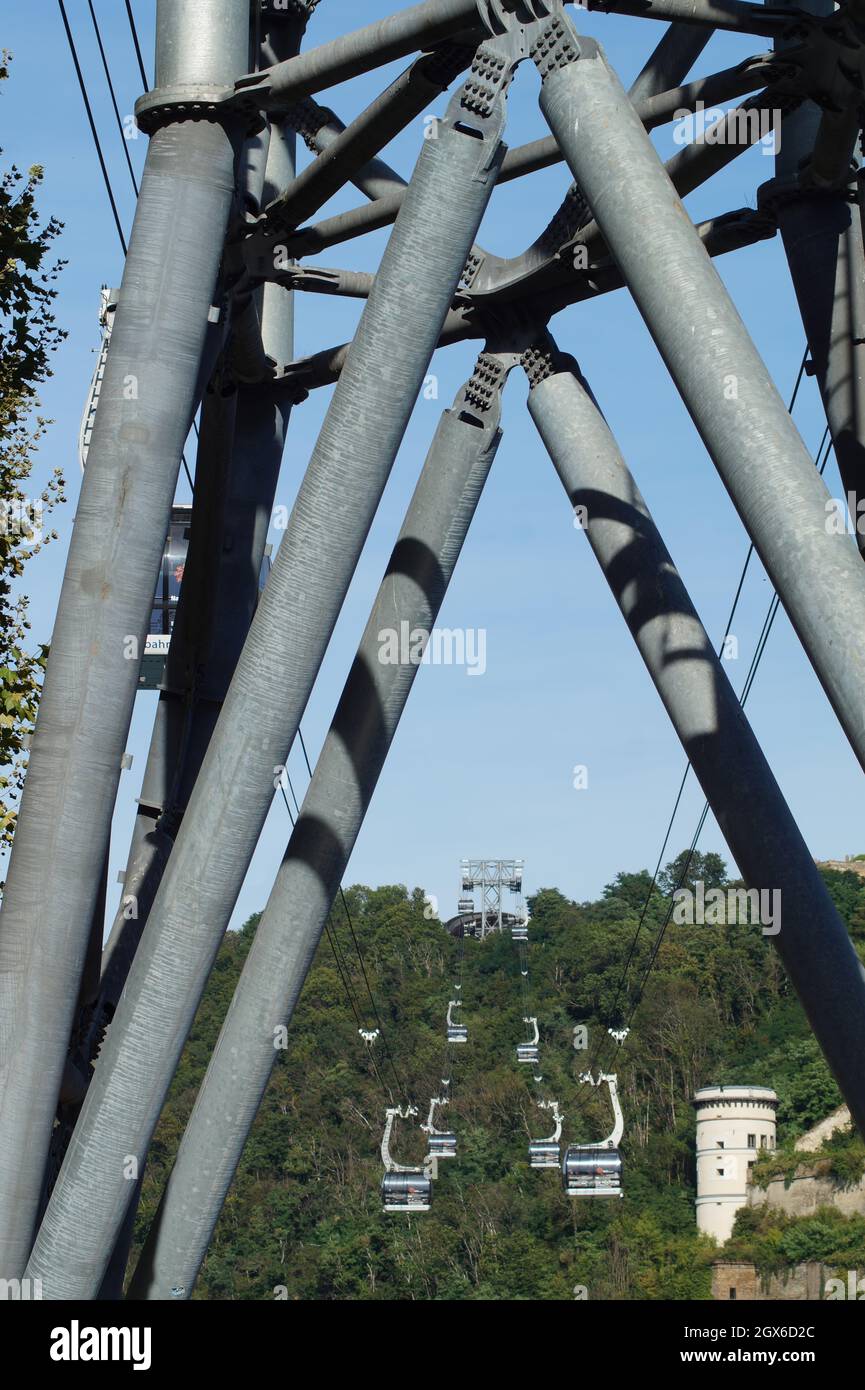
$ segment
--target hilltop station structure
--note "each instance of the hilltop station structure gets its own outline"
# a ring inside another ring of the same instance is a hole
[[[482,941],[489,933],[526,926],[528,920],[523,902],[522,880],[524,860],[478,859],[462,859],[461,864],[461,891],[457,915],[447,923],[449,932],[475,936]]]

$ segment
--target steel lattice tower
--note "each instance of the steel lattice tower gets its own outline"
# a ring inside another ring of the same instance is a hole
[[[475,907],[474,897],[461,897],[458,908],[461,917],[472,915],[475,921],[474,934],[483,939],[492,932],[500,931],[513,920],[522,919],[522,890],[523,860],[462,859],[461,864],[461,889],[463,894],[478,894],[479,906]],[[510,913],[506,908],[506,893],[512,897]]]

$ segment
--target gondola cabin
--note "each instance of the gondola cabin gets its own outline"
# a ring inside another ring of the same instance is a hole
[[[192,508],[188,505],[176,505],[172,507],[170,524],[163,555],[139,677],[139,688],[157,690],[162,680],[177,608],[188,551]]]
[[[387,1172],[382,1179],[381,1192],[383,1211],[387,1213],[429,1212],[432,1198],[432,1179],[424,1170]]]
[[[561,1161],[560,1143],[549,1140],[532,1140],[529,1144],[529,1155],[530,1167],[534,1169],[559,1169]]]
[[[533,1168],[557,1168],[562,1160],[562,1151],[559,1144],[554,1143],[546,1138],[533,1138],[528,1146],[528,1167]]]
[[[616,1148],[575,1146],[567,1148],[562,1164],[563,1185],[565,1193],[570,1196],[603,1197],[622,1197],[623,1163],[619,1152]]]
[[[457,1157],[457,1138],[454,1132],[442,1132],[429,1135],[429,1156],[440,1159]]]
[[[191,504],[177,504],[172,507],[170,524],[163,555],[139,676],[139,689],[158,690],[162,682],[188,553],[192,511]],[[264,557],[259,578],[259,596],[263,591],[271,566],[269,555]]]

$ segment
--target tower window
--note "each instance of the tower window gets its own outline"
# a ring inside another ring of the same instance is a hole
[[[747,1148],[757,1148],[757,1139],[756,1134],[750,1133],[747,1136]]]

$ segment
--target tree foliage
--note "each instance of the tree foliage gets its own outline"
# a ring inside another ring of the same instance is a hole
[[[838,1097],[770,943],[757,926],[669,926],[627,1040],[619,1049],[605,1033],[651,876],[621,873],[597,902],[575,904],[551,887],[533,896],[529,946],[531,1008],[541,1021],[545,1091],[564,1105],[566,1142],[590,1142],[610,1131],[610,1110],[601,1091],[580,1084],[588,1054],[574,1048],[574,1027],[586,1026],[590,1053],[603,1041],[602,1066],[618,1072],[626,1124],[623,1148],[626,1196],[620,1201],[575,1201],[564,1197],[559,1173],[528,1168],[526,1142],[550,1131],[549,1117],[537,1109],[531,1079],[515,1060],[515,1043],[524,1036],[518,958],[508,935],[465,941],[463,998],[470,1043],[457,1051],[447,1123],[459,1134],[459,1157],[441,1165],[431,1213],[421,1217],[384,1216],[379,1206],[380,1140],[388,1094],[384,1094],[349,1007],[331,947],[325,940],[314,961],[199,1279],[195,1297],[213,1299],[598,1300],[709,1298],[715,1245],[696,1231],[693,1090],[718,1081],[773,1085],[780,1095],[783,1142],[833,1110]],[[426,913],[423,892],[393,887],[348,889],[347,902],[398,1072],[423,1118],[442,1076],[444,1017],[456,966],[457,943]],[[223,944],[147,1163],[137,1242],[150,1221],[257,924],[255,917]],[[623,1001],[630,1011],[665,911],[653,899],[636,943]],[[421,1160],[425,1141],[416,1126],[400,1125],[393,1153],[404,1164]],[[402,1099],[380,1042],[375,1055],[385,1083]],[[333,921],[337,941],[351,958],[350,939],[341,909]],[[797,1251],[793,1222],[780,1222],[790,1259]],[[865,891],[860,880],[849,911],[862,911]],[[352,970],[361,1010],[365,992],[356,962]],[[834,1249],[845,1248],[833,1226]]]
[[[706,891],[725,885],[727,881],[726,866],[720,855],[714,852],[706,852],[684,850],[672,861],[665,868],[659,876],[658,884],[663,894],[670,894],[680,887],[693,891],[698,883],[702,883]]]
[[[847,1218],[834,1207],[822,1207],[809,1216],[794,1219],[778,1207],[762,1206],[742,1208],[737,1214],[733,1235],[725,1248],[725,1259],[751,1262],[764,1277],[810,1261],[820,1262],[840,1273],[865,1268],[865,1216],[854,1214]]]
[[[49,260],[62,225],[53,218],[42,222],[35,203],[44,172],[35,165],[25,174],[14,165],[0,172],[0,844],[10,844],[14,831],[17,801],[23,781],[27,747],[34,724],[47,648],[42,643],[32,650],[29,641],[28,599],[16,590],[26,565],[56,533],[45,530],[45,516],[64,498],[62,470],[55,468],[46,486],[35,497],[28,486],[38,446],[49,422],[38,413],[37,388],[51,375],[50,356],[65,335],[56,325],[52,307],[57,292],[54,284],[63,263]],[[0,81],[7,79],[10,55],[4,50],[0,64]]]

